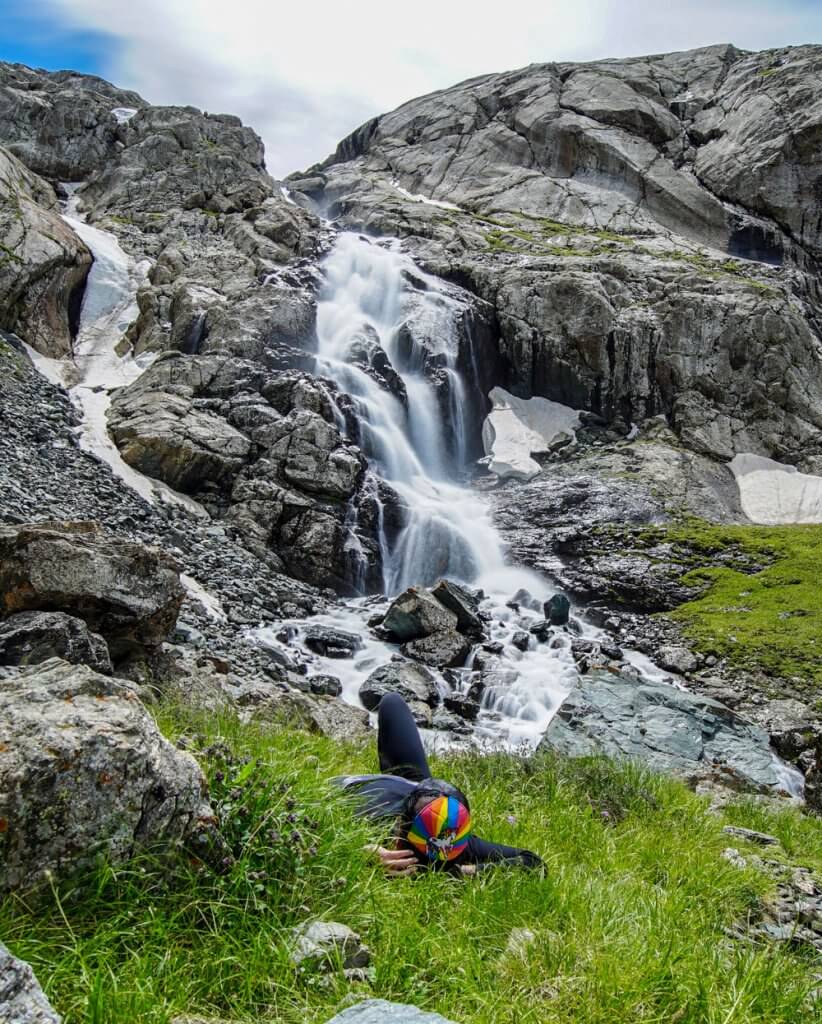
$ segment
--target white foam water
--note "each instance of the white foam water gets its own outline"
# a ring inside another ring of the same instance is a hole
[[[568,636],[539,644],[533,636],[526,652],[511,644],[512,635],[542,616],[523,608],[517,611],[506,604],[517,590],[524,588],[541,604],[553,592],[549,583],[531,572],[506,565],[503,546],[481,495],[457,482],[466,465],[470,424],[466,389],[459,370],[459,324],[466,307],[444,282],[423,272],[401,250],[397,241],[376,242],[352,233],[342,233],[324,263],[325,283],[317,308],[317,374],[332,379],[353,401],[358,419],[358,442],[371,463],[372,481],[381,476],[399,496],[406,509],[404,527],[392,544],[382,536],[384,597],[390,598],[411,585],[430,585],[444,577],[482,588],[486,596],[481,606],[489,617],[490,640],[500,643],[500,685],[487,686],[472,741],[513,747],[536,744],[577,677]],[[373,639],[365,620],[386,604],[363,599],[334,606],[328,613],[310,619],[313,625],[321,624],[358,634],[366,646],[351,660],[311,656],[311,674],[331,674],[342,680],[342,698],[359,706],[359,687],[373,669],[397,655],[397,646]],[[405,402],[362,365],[362,354],[380,346],[403,383]],[[447,392],[443,399],[425,372],[426,359],[433,356]],[[261,643],[276,647],[278,630],[264,628],[255,633]],[[298,645],[306,623],[293,621],[286,624]],[[363,549],[353,538],[348,550],[355,556]],[[445,693],[451,688],[440,673],[435,673]],[[424,347],[414,339],[425,337]]]

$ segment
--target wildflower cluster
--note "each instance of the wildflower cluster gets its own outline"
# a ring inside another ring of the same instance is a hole
[[[317,856],[321,827],[314,810],[300,806],[291,782],[274,773],[270,766],[254,758],[236,756],[224,744],[216,743],[201,752],[209,781],[211,798],[228,851],[221,866],[224,874],[220,881],[224,887],[242,887],[253,899],[266,901],[275,894],[282,897],[295,888],[306,871],[306,862]]]

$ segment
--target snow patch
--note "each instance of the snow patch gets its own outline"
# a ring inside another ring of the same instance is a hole
[[[124,124],[131,120],[139,111],[135,108],[119,107],[112,110],[111,114],[119,124]]]
[[[198,602],[212,620],[219,622],[227,622],[227,617],[220,602],[198,582],[183,572],[180,577],[182,583],[189,597]]]
[[[460,207],[454,204],[443,201],[433,199],[420,194],[413,194],[399,185],[396,181],[392,181],[392,185],[403,197],[412,201],[439,208],[456,211],[460,211]]]
[[[731,461],[730,467],[735,476],[744,513],[753,522],[765,525],[774,525],[808,523],[822,523],[822,477],[799,473],[796,468],[767,458],[749,453],[741,453]]]
[[[517,398],[498,386],[488,394],[493,406],[483,425],[482,436],[488,469],[501,478],[531,479],[540,472],[540,465],[531,458],[531,453],[546,450],[564,433],[575,439],[575,428],[579,426],[579,412],[559,403],[538,397],[527,399]]]

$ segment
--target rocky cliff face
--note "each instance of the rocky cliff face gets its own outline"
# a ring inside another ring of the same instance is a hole
[[[464,283],[495,308],[507,386],[519,396],[542,395],[626,424],[664,413],[686,447],[722,460],[748,450],[817,471],[822,462],[818,381],[820,294],[818,192],[821,174],[814,150],[822,127],[822,102],[816,85],[822,49],[810,46],[753,54],[720,45],[685,53],[580,65],[542,65],[477,79],[409,103],[361,127],[323,164],[289,182],[347,224],[402,236],[430,269]]]

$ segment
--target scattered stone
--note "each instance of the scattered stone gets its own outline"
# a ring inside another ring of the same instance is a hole
[[[728,847],[723,850],[720,856],[727,861],[733,866],[739,869],[744,869],[747,867],[747,863],[745,859],[736,848]]]
[[[14,957],[4,944],[0,941],[0,1019],[5,1024],[60,1024],[61,1018],[55,1013],[42,990],[29,964]]]
[[[530,634],[522,630],[518,630],[511,636],[511,644],[522,652],[529,650],[530,640]]]
[[[366,968],[369,964],[371,957],[369,949],[362,943],[360,936],[346,925],[335,922],[307,921],[292,930],[294,944],[291,956],[293,962],[299,966],[309,965],[322,970]]]
[[[679,646],[663,646],[658,649],[655,660],[662,669],[682,675],[687,675],[697,670],[699,664],[697,657],[685,647]]]
[[[447,710],[452,712],[469,721],[473,721],[477,718],[480,708],[480,704],[466,696],[458,694],[453,694],[445,697],[443,702]]]
[[[457,616],[457,630],[462,633],[475,639],[483,639],[485,634],[484,625],[479,613],[480,598],[471,593],[467,588],[459,585],[450,580],[443,579],[438,582],[431,592],[432,596],[442,605]]]
[[[308,681],[312,693],[319,695],[323,695],[333,697],[338,697],[342,692],[342,683],[338,678],[330,675],[317,675],[309,677]]]
[[[570,601],[566,595],[562,593],[556,593],[543,605],[543,610],[547,621],[554,626],[562,626],[567,624],[570,616]]]
[[[779,845],[779,839],[771,835],[738,826],[727,825],[722,828],[722,832],[738,839],[742,839],[763,846]]]

